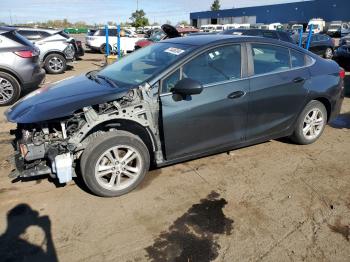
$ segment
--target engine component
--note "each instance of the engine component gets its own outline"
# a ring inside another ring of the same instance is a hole
[[[55,173],[58,178],[60,183],[66,183],[72,180],[72,168],[73,158],[71,154],[70,153],[66,153],[66,154],[57,155],[52,163],[52,169],[53,173]]]

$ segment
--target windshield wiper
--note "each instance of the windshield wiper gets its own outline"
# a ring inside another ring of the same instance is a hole
[[[86,75],[89,79],[94,81],[98,83],[98,84],[102,84],[100,80],[97,79],[96,74],[94,71],[92,71],[86,74]]]
[[[118,85],[111,79],[105,76],[101,75],[98,75],[98,74],[94,77],[99,78],[100,78],[104,80],[112,86],[114,87],[118,87]]]

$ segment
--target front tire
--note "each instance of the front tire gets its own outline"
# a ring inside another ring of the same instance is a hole
[[[19,83],[16,78],[9,74],[4,72],[0,72],[0,106],[5,106],[10,105],[17,101],[19,99],[21,91],[21,87]]]
[[[81,160],[81,170],[83,179],[89,189],[96,195],[104,197],[113,197],[122,195],[128,193],[137,187],[145,177],[150,165],[150,157],[149,152],[146,146],[140,138],[128,132],[122,131],[112,131],[104,134],[95,138],[84,151]]]
[[[51,54],[47,56],[44,63],[44,67],[47,73],[52,74],[60,74],[64,72],[65,72],[67,66],[67,62],[64,56],[54,53],[56,54]]]
[[[303,111],[300,115],[297,121],[294,132],[291,138],[294,142],[298,144],[305,145],[311,144],[315,142],[319,139],[323,132],[327,123],[327,111],[324,105],[320,101],[313,100],[305,107]]]
[[[105,54],[106,54],[106,44],[102,44],[104,45],[101,45],[100,49],[100,53]],[[112,47],[113,46],[109,45],[109,50],[111,54],[112,48]]]
[[[327,48],[325,52],[324,57],[326,59],[332,59],[333,57],[333,52],[332,48]]]

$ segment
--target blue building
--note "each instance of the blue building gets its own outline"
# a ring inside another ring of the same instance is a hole
[[[268,24],[278,22],[283,24],[290,23],[306,23],[313,18],[323,18],[326,22],[335,21],[350,21],[350,0],[309,0],[309,1],[285,3],[286,4],[267,5],[263,6],[240,8],[228,9],[216,11],[195,12],[190,14],[191,24],[198,27],[205,24],[220,24],[247,23],[252,24],[261,23]]]

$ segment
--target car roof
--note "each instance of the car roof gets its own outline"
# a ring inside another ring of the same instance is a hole
[[[0,34],[3,34],[11,31],[15,31],[16,29],[17,28],[2,26],[0,26]]]
[[[238,35],[211,34],[205,35],[197,35],[193,34],[185,37],[182,37],[167,39],[160,42],[165,43],[172,43],[189,45],[198,46],[202,46],[214,44],[218,43],[235,42],[239,43],[240,42],[250,41],[255,42],[267,43],[281,45],[281,44],[289,47],[296,48],[296,45],[291,43],[286,42],[282,42],[278,39],[266,38],[256,36]]]
[[[202,35],[194,35],[196,34],[184,37],[180,37],[163,40],[162,42],[172,43],[187,44],[187,45],[200,46],[212,43],[213,42],[228,40],[237,38],[237,36],[229,35],[208,34]]]
[[[287,34],[288,34],[287,32],[283,31],[273,30],[253,28],[251,29],[243,29],[237,28],[239,29],[232,29],[226,30],[222,33],[225,34],[230,34],[232,32],[247,32],[251,31],[258,32],[266,32],[264,33],[273,32]]]

